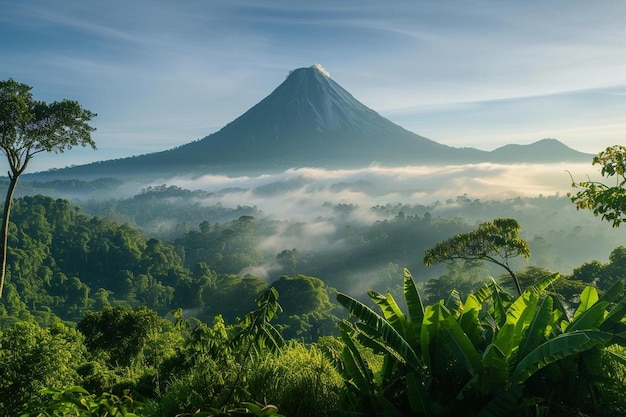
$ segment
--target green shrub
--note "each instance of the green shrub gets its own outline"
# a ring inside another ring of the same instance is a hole
[[[259,360],[248,377],[248,390],[253,400],[277,405],[281,413],[287,416],[296,416],[300,417],[328,415],[331,411],[337,411],[340,405],[340,394],[344,384],[342,378],[334,368],[330,360],[315,345],[308,347],[298,342],[292,341],[281,350],[267,355]]]
[[[28,322],[19,322],[4,330],[0,335],[0,403],[0,415],[14,416],[19,414],[25,404],[40,401],[40,390],[46,387],[57,388],[78,383],[80,378],[76,372],[76,365],[84,360],[85,349],[82,344],[82,340],[75,330],[66,327],[61,323],[56,321],[50,329],[42,329],[36,324]]]

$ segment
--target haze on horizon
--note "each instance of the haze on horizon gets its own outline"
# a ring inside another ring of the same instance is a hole
[[[337,82],[364,104],[407,129],[446,145],[490,150],[509,143],[527,144],[550,136],[581,152],[595,153],[622,140],[626,125],[626,28],[623,24],[626,3],[608,0],[600,5],[582,1],[551,1],[536,5],[488,0],[464,2],[362,2],[358,7],[327,1],[293,3],[276,0],[260,3],[243,0],[196,2],[151,1],[91,3],[68,0],[54,2],[9,0],[4,2],[0,22],[2,64],[0,79],[11,78],[32,85],[35,98],[47,101],[71,98],[100,115],[94,120],[97,151],[77,150],[61,155],[41,155],[34,160],[29,172],[169,149],[209,135],[239,116],[278,86],[291,70],[320,62]]]

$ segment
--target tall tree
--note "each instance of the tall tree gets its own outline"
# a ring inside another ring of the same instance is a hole
[[[459,259],[464,260],[483,260],[491,262],[504,268],[510,275],[519,294],[523,293],[519,282],[509,263],[510,259],[521,255],[528,259],[530,255],[530,248],[526,241],[517,236],[520,226],[517,220],[510,218],[500,218],[492,221],[481,223],[476,230],[467,233],[459,234],[443,242],[439,242],[434,248],[425,251],[424,264],[427,266],[449,260]]]
[[[9,183],[5,200],[2,227],[0,234],[1,249],[0,276],[0,298],[4,284],[7,258],[8,226],[12,200],[19,177],[26,169],[31,159],[37,154],[43,152],[61,153],[77,145],[96,147],[90,133],[96,129],[87,124],[96,114],[82,108],[78,102],[66,99],[49,103],[33,99],[30,86],[9,79],[0,83],[0,149],[7,158],[9,169],[8,173]]]

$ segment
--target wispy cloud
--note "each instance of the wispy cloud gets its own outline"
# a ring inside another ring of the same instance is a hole
[[[373,167],[355,170],[332,170],[308,168],[287,170],[281,173],[254,177],[230,177],[209,175],[197,178],[183,177],[165,178],[155,181],[155,185],[165,183],[172,184],[188,189],[200,189],[215,193],[203,202],[209,204],[221,203],[227,206],[248,205],[257,207],[270,217],[303,221],[316,218],[323,222],[326,211],[336,204],[351,204],[356,206],[351,215],[368,224],[376,219],[369,209],[374,205],[391,203],[424,204],[451,199],[463,194],[482,199],[497,199],[530,196],[564,194],[571,190],[571,181],[568,171],[579,181],[598,175],[597,170],[588,164],[514,165],[484,164],[445,166],[437,168],[420,166],[395,168]]]

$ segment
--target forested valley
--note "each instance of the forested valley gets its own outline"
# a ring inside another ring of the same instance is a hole
[[[206,205],[207,192],[166,185],[146,187],[129,198],[93,198],[93,194],[115,194],[119,180],[25,182],[12,211],[8,249],[7,281],[0,305],[0,414],[40,416],[91,415],[278,415],[293,416],[349,414],[366,415],[531,415],[613,415],[624,410],[625,353],[614,342],[623,339],[624,280],[626,276],[626,249],[621,231],[574,207],[569,197],[559,195],[484,201],[466,195],[427,205],[390,204],[362,207],[347,203],[321,202],[319,212],[308,221],[277,218],[255,206]],[[532,256],[509,259],[525,291],[519,298],[505,270],[491,262],[458,260],[425,267],[424,252],[439,242],[472,231],[482,222],[504,217],[517,219]],[[78,198],[78,192],[90,191],[92,198]]]

